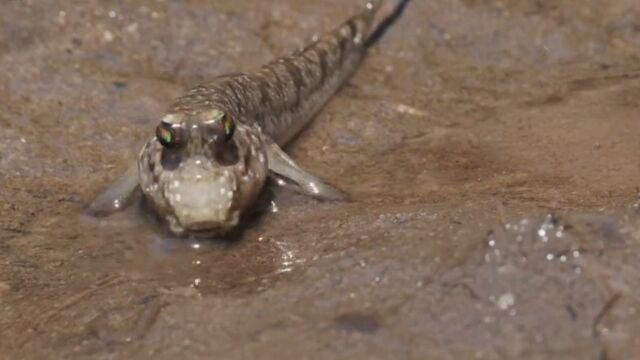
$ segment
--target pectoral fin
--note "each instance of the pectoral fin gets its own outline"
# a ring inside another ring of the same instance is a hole
[[[139,189],[138,168],[135,162],[118,179],[96,197],[87,208],[86,211],[89,215],[96,216],[106,216],[118,211],[125,209],[129,205],[135,194]]]
[[[289,188],[303,194],[320,200],[339,201],[347,201],[349,198],[348,194],[339,189],[328,184],[316,176],[309,173],[299,167],[277,144],[270,141],[267,152],[270,175],[278,185]]]

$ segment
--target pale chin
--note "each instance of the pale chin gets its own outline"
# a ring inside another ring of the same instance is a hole
[[[185,231],[225,230],[237,225],[239,216],[238,211],[233,211],[234,193],[238,190],[232,176],[223,176],[205,181],[184,181],[171,188],[166,195],[177,221]]]

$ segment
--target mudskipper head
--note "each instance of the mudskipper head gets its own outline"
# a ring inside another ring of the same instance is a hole
[[[254,202],[266,180],[268,169],[265,148],[257,129],[238,122],[229,114],[220,110],[209,110],[190,114],[177,113],[164,116],[156,129],[156,136],[150,139],[141,151],[138,163],[141,187],[149,204],[167,221],[172,232],[177,234],[192,233],[203,233],[208,234],[228,232],[237,225],[244,210]]]

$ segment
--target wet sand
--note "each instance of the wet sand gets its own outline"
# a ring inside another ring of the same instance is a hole
[[[0,351],[10,358],[243,358],[568,359],[630,359],[640,351],[640,280],[640,209],[638,203],[640,111],[640,4],[632,0],[548,1],[415,0],[370,52],[358,72],[289,149],[296,161],[352,194],[352,203],[322,203],[279,189],[268,190],[259,213],[237,241],[173,239],[141,205],[102,220],[81,213],[90,200],[128,166],[170,102],[188,86],[226,72],[250,70],[305,43],[315,32],[329,29],[357,9],[360,1],[109,1],[8,1],[0,5]]]

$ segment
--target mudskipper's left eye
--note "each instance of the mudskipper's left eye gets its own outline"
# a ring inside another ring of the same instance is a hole
[[[209,148],[212,154],[220,165],[226,166],[230,166],[238,162],[239,158],[238,148],[236,142],[232,141],[236,126],[231,116],[227,114],[220,114],[218,117],[206,123],[207,129],[207,136],[209,139]]]
[[[228,114],[225,114],[223,118],[222,119],[223,125],[224,137],[225,141],[229,141],[232,138],[235,131],[235,124],[234,122]]]

